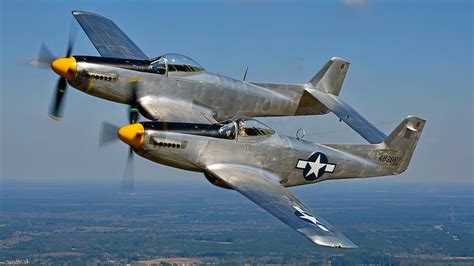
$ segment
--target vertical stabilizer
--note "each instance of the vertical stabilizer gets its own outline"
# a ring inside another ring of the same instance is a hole
[[[389,136],[384,138],[382,142],[374,144],[324,144],[342,152],[353,155],[359,158],[364,162],[360,164],[351,167],[361,171],[342,178],[353,178],[370,177],[392,175],[396,175],[405,171],[408,167],[415,149],[423,130],[426,121],[424,119],[412,116],[407,116],[392,132]]]
[[[329,93],[333,95],[338,96],[340,92],[342,86],[347,72],[349,68],[350,62],[338,57],[334,57],[329,60],[319,72],[310,80],[309,84],[311,87],[321,91]]]
[[[420,118],[412,116],[407,116],[402,122],[387,138],[384,142],[385,149],[379,154],[378,158],[381,163],[389,164],[395,167],[395,171],[394,174],[398,174],[404,172],[407,168],[411,160],[412,156],[422,132],[426,121]]]

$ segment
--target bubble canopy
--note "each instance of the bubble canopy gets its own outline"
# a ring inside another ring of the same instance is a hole
[[[167,68],[168,72],[195,72],[204,71],[204,69],[201,65],[191,58],[181,54],[173,53],[169,53],[155,58],[150,61],[152,61],[150,65],[151,69],[158,68]]]
[[[250,118],[238,117],[231,120],[221,123],[224,124],[219,131],[221,132],[226,131],[231,131],[236,132],[239,138],[260,136],[261,137],[267,137],[275,134],[275,131],[268,126],[261,122],[257,120]],[[231,135],[230,133],[226,135]]]

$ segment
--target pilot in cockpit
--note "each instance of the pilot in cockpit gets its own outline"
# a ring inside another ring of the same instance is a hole
[[[248,135],[245,128],[245,123],[244,119],[240,118],[236,120],[234,121],[236,122],[231,121],[231,122],[223,126],[219,129],[219,133],[223,134],[224,135],[229,139],[235,139],[236,135],[240,137],[247,137]],[[235,125],[237,125],[237,129],[235,129]]]
[[[238,136],[243,137],[244,137],[248,136],[246,132],[244,126],[245,128],[245,123],[244,119],[240,118],[236,120],[238,131]]]

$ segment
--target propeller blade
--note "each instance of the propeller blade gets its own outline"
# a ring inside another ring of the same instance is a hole
[[[74,27],[74,23],[71,23],[69,34],[68,44],[66,54],[65,58],[66,57],[70,57],[74,46],[77,35],[77,27]]]
[[[59,121],[62,117],[64,102],[64,96],[66,92],[67,86],[67,82],[65,78],[60,78],[56,86],[56,90],[50,110],[49,116],[53,119]]]
[[[67,87],[67,81],[65,77],[61,77],[58,81],[54,98],[50,108],[49,116],[53,119],[59,121],[62,117],[64,103],[64,99]],[[47,61],[49,66],[54,59],[54,58],[48,48],[43,44],[42,44],[37,62],[38,65],[45,65]],[[73,30],[73,23],[71,26],[69,33],[69,37],[67,49],[65,57],[70,57],[73,49],[74,44],[77,34],[77,30]]]
[[[130,106],[129,109],[129,123],[131,124],[135,124],[138,120],[138,108],[134,107],[135,106]]]
[[[134,153],[133,149],[130,147],[123,178],[121,184],[121,191],[122,193],[131,194],[135,194],[134,175],[134,162],[133,164]]]
[[[243,77],[243,81],[247,80],[246,79],[246,78],[248,71],[248,66],[247,66]]]
[[[51,63],[55,58],[51,51],[50,51],[44,43],[42,43],[40,49],[38,56],[36,59],[33,59],[29,61],[29,64],[33,65],[39,68],[44,68],[42,69],[50,68]]]
[[[121,183],[120,189],[122,193],[129,194],[135,194],[134,167],[134,151],[132,147],[130,147],[126,164],[123,177]],[[138,97],[137,96],[138,79],[134,79],[128,82],[132,93],[131,99],[129,103],[129,123],[133,124],[137,123],[139,116],[139,112],[138,107],[139,103],[137,101]],[[117,135],[118,127],[109,123],[103,122],[101,127],[100,146],[103,146],[109,143],[118,139]]]
[[[70,57],[72,52],[73,46],[71,43],[70,47],[69,45],[67,49],[66,56],[64,57]]]
[[[132,124],[136,123],[138,121],[139,115],[138,105],[137,98],[138,98],[137,94],[138,80],[133,80],[135,81],[130,82],[132,93],[132,98],[129,104],[129,123]]]
[[[119,127],[113,124],[111,124],[107,122],[102,122],[101,127],[99,143],[99,147],[103,147],[109,144],[118,140],[117,133],[119,129]]]
[[[133,164],[134,156],[134,152],[132,146],[129,149],[127,160],[124,171],[123,177],[121,182],[120,191],[125,194],[135,194],[134,173],[134,162]],[[102,122],[101,126],[99,143],[99,147],[101,148],[109,144],[118,140],[117,132],[120,128],[113,124],[106,122]]]

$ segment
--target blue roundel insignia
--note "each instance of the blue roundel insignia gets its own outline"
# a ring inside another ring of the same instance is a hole
[[[327,172],[329,173],[333,173],[337,164],[330,164],[327,157],[325,154],[319,152],[315,152],[306,160],[298,160],[296,168],[303,169],[303,175],[305,179],[309,181],[313,181],[322,176]]]

